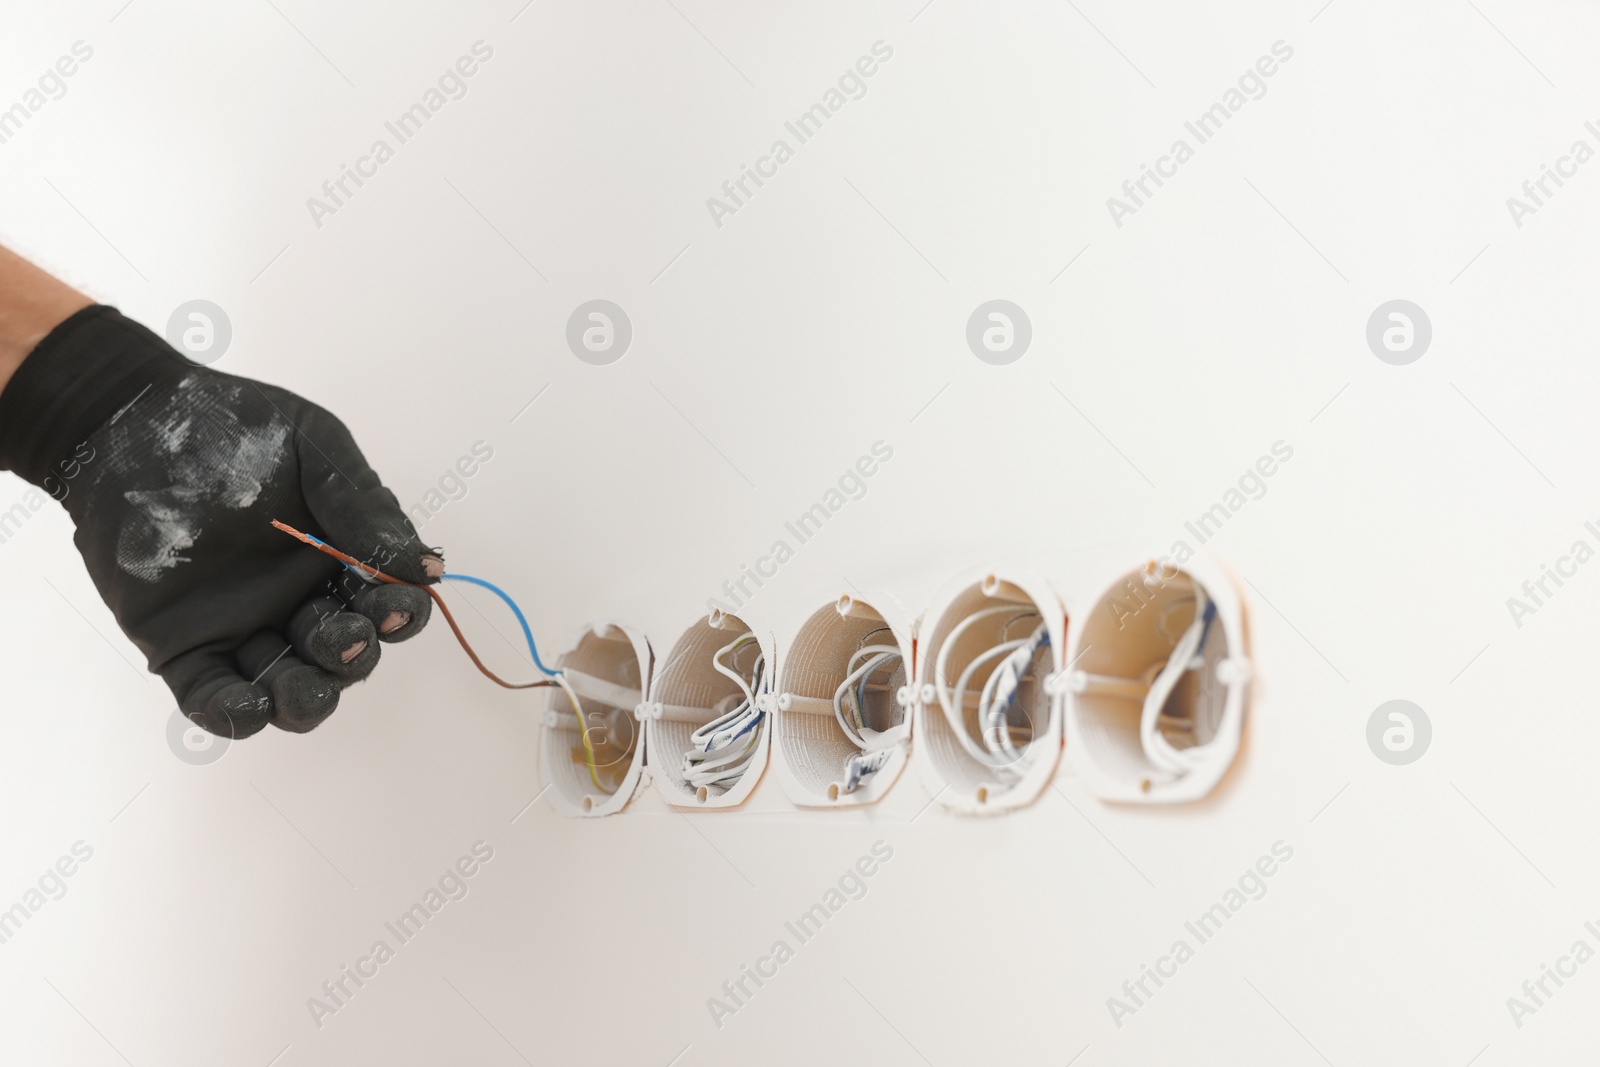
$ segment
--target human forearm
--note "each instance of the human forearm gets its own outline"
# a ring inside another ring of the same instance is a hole
[[[66,318],[94,301],[0,245],[0,393],[4,390],[19,365],[48,333]]]

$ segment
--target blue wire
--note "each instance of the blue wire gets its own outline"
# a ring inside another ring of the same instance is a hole
[[[448,572],[441,576],[446,579],[471,583],[488,589],[502,600],[511,609],[520,625],[535,664],[544,674],[553,676],[562,672],[547,667],[542,663],[529,625],[517,603],[505,592],[497,586],[486,580],[458,573]]]
[[[341,562],[341,565],[349,572],[361,581],[370,585],[380,581],[353,564]],[[307,534],[303,535],[311,542],[316,545],[329,548],[333,547],[314,535]]]
[[[1013,689],[1006,703],[1004,710],[1008,713],[1016,701],[1020,688],[1020,683],[1018,687]],[[1040,643],[1034,650],[1034,656],[1036,656],[1039,649],[1050,647],[1050,640],[1048,630],[1042,637]]]
[[[446,573],[441,576],[447,579],[469,582],[488,589],[501,599],[511,610],[519,622],[534,662],[538,669],[545,674],[553,676],[563,672],[549,669],[541,661],[530,627],[518,605],[506,592],[487,580],[456,573]],[[343,564],[347,570],[366,581],[371,582],[376,580],[358,568],[348,564]],[[316,545],[329,547],[325,541],[313,535],[305,534],[307,538]]]
[[[1216,615],[1216,601],[1209,601],[1203,616],[1203,627],[1201,636],[1197,646],[1197,654],[1204,649],[1212,623]]]

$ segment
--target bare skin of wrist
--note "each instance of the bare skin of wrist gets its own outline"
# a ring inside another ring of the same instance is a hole
[[[53,328],[74,313],[91,305],[94,301],[4,247],[0,247],[0,393],[4,390],[14,373],[26,357]]]

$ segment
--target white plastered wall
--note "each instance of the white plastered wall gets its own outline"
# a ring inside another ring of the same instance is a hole
[[[1518,228],[1505,205],[1595,118],[1600,15],[1573,4],[1196,5],[572,3],[241,5],[115,0],[94,5],[11,5],[0,18],[0,103],[10,104],[80,38],[95,55],[0,153],[4,238],[153,327],[194,296],[228,309],[235,341],[219,367],[294,388],[338,411],[406,506],[425,500],[478,440],[494,454],[422,527],[455,566],[511,589],[552,650],[592,620],[626,619],[663,654],[686,624],[783,539],[793,552],[738,611],[765,634],[850,587],[890,591],[913,619],[956,577],[993,566],[1039,573],[1072,609],[1177,540],[1217,555],[1241,580],[1257,670],[1240,759],[1206,800],[1162,808],[1100,803],[1064,761],[1034,804],[999,819],[950,816],[909,768],[881,803],[853,812],[797,812],[770,771],[738,811],[680,815],[652,789],[607,819],[564,819],[538,795],[544,696],[501,692],[475,673],[441,626],[398,649],[315,735],[265,734],[203,768],[175,759],[164,733],[172,706],[94,596],[59,509],[46,504],[0,545],[2,904],[13,903],[80,839],[94,855],[0,952],[0,1061],[57,1064],[455,1062],[815,1063],[850,1049],[884,1062],[1153,1063],[1561,1062],[1588,1045],[1588,968],[1517,1029],[1505,1001],[1584,934],[1600,891],[1594,839],[1591,572],[1583,566],[1517,626],[1505,601],[1565,556],[1593,519],[1596,179],[1586,166]],[[495,57],[320,228],[305,205],[479,39]],[[481,839],[495,857],[337,1013],[316,1026],[306,1005]],[[705,205],[881,39],[894,57],[720,227]],[[1120,227],[1106,206],[1280,39],[1294,57]],[[1293,858],[1120,1027],[1106,1008],[1281,840]],[[894,853],[720,1028],[706,1006],[881,842]],[[1435,325],[1432,351],[1409,368],[1380,364],[1363,337],[1372,308],[1398,296],[1421,303]],[[1432,750],[1409,768],[1379,763],[1364,737],[1374,707],[1410,698],[1433,717]],[[1027,309],[1033,347],[1009,368],[979,363],[963,334],[973,308],[1001,296]],[[626,308],[635,337],[620,363],[591,367],[565,349],[567,316],[594,297]],[[505,672],[524,664],[496,601],[460,588],[475,638]],[[1281,440],[1293,453],[1206,541],[1189,531]],[[846,502],[802,544],[786,527],[833,489]],[[857,493],[839,480],[879,443],[890,452]],[[5,478],[0,510],[24,498]]]

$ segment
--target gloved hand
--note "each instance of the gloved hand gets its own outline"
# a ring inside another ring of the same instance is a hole
[[[96,304],[66,318],[31,352],[0,395],[0,469],[10,470],[61,499],[76,525],[75,541],[97,588],[121,627],[170,687],[185,715],[210,732],[237,738],[252,735],[268,723],[300,733],[314,728],[336,708],[341,688],[368,677],[380,658],[379,642],[403,641],[423,629],[432,603],[419,588],[363,582],[335,561],[271,527],[274,518],[319,536],[347,553],[402,580],[430,584],[444,570],[440,552],[423,546],[393,493],[382,486],[340,419],[291,392],[190,363],[153,333],[109,307]]]

